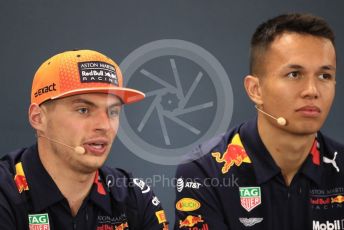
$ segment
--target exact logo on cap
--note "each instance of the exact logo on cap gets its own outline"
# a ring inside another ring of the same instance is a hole
[[[37,97],[41,95],[52,91],[56,91],[56,84],[54,83],[50,84],[52,85],[45,86],[37,90],[34,94],[35,97]]]
[[[78,65],[80,77],[80,81],[83,83],[88,82],[94,82],[109,83],[113,84],[117,86],[119,85],[115,67],[114,66],[104,62],[96,61],[92,61],[94,62],[79,62]]]

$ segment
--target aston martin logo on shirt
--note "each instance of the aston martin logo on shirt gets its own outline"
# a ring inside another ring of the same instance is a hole
[[[250,227],[263,221],[263,218],[257,218],[253,217],[251,218],[239,218],[239,220],[244,226],[249,227]]]

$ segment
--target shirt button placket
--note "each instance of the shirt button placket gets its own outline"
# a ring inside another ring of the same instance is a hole
[[[76,230],[77,229],[77,225],[75,221],[73,221],[73,230]]]
[[[287,199],[290,199],[291,195],[291,192],[289,188],[287,191]]]

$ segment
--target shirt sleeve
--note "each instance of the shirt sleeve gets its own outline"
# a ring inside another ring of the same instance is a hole
[[[141,230],[167,230],[169,229],[167,220],[166,215],[158,198],[154,193],[151,188],[147,185],[140,179],[134,178],[133,180],[135,185],[139,188],[138,193],[138,205],[141,218],[141,222],[140,227]]]
[[[179,166],[176,173],[176,195],[175,218],[174,230],[185,229],[216,230],[222,229],[221,230],[231,229],[229,227],[225,222],[223,213],[225,213],[218,198],[218,190],[221,185],[221,181],[215,176],[209,176],[209,171],[211,171],[211,164],[207,165],[207,169],[204,168],[200,162],[192,161],[192,162],[185,164]]]
[[[0,229],[3,230],[16,230],[15,218],[11,210],[11,208],[6,198],[2,192],[0,190]]]

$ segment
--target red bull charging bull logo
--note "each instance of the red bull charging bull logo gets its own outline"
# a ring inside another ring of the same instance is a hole
[[[187,227],[192,227],[199,223],[203,223],[204,221],[201,216],[202,215],[196,216],[188,215],[185,219],[185,220],[179,222],[180,226],[179,226],[180,228]]]
[[[29,188],[27,182],[21,162],[20,162],[15,165],[16,174],[14,178],[15,183],[18,189],[19,193],[22,193],[24,191],[29,190]]]
[[[121,223],[121,224],[116,226],[115,229],[116,230],[124,230],[128,228],[129,227],[127,222],[123,223]]]
[[[246,152],[241,141],[239,134],[235,134],[230,143],[227,147],[226,151],[221,158],[221,153],[219,152],[213,152],[212,155],[218,163],[225,163],[221,170],[223,174],[227,173],[231,167],[235,164],[236,166],[240,166],[243,162],[247,163],[251,163],[251,161]]]
[[[331,203],[339,203],[339,204],[344,202],[344,196],[340,195],[337,196],[333,198],[331,198]]]

